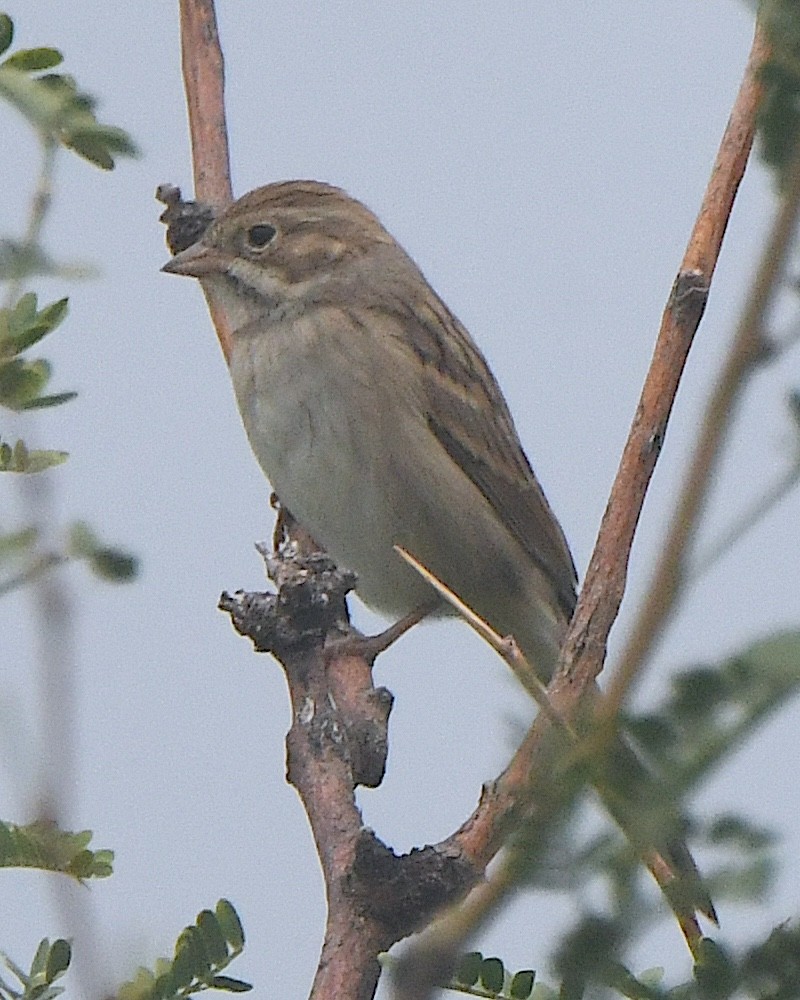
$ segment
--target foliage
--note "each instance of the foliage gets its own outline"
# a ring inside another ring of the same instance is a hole
[[[59,145],[72,150],[93,164],[104,169],[113,169],[116,156],[133,156],[137,154],[136,146],[123,129],[98,122],[94,112],[95,100],[79,89],[73,77],[62,73],[41,73],[62,64],[63,56],[57,49],[48,47],[17,50],[0,63],[0,96],[17,108],[36,129],[44,143]],[[13,22],[7,14],[0,14],[0,56],[12,45],[14,34]]]
[[[0,242],[0,279],[10,282],[10,301],[0,311],[0,406],[19,411],[58,405],[75,397],[73,392],[44,394],[52,370],[45,359],[26,360],[21,354],[59,326],[67,313],[66,297],[39,309],[36,296],[30,292],[19,297],[13,294],[23,281],[35,275],[59,273],[60,268],[51,261],[38,241],[47,208],[55,149],[68,148],[102,169],[113,169],[116,157],[137,155],[135,144],[123,129],[98,122],[94,112],[95,100],[80,90],[72,76],[47,71],[63,63],[63,55],[56,48],[40,47],[16,50],[0,62],[0,97],[19,111],[38,134],[44,151],[39,185],[33,199],[28,231],[22,240],[5,239]],[[35,473],[63,462],[67,457],[64,451],[30,449],[22,439],[12,443],[0,439],[0,471]],[[14,23],[8,15],[0,12],[0,55],[7,53],[14,39]]]
[[[715,902],[762,900],[772,881],[774,837],[750,818],[728,812],[698,820],[686,816],[684,805],[718,764],[755,731],[756,726],[800,689],[800,632],[790,632],[765,639],[716,664],[701,664],[678,675],[662,705],[645,715],[628,717],[625,728],[641,759],[658,775],[657,796],[650,801],[635,790],[640,830],[664,830],[675,815],[682,817],[681,833],[703,848],[704,883]],[[595,811],[587,828],[588,806],[577,799],[582,786],[579,761],[555,783],[563,794],[544,826],[538,822],[521,832],[515,846],[520,881],[536,888],[605,900],[605,907],[583,908],[560,946],[553,962],[562,980],[559,992],[564,995],[587,981],[601,982],[626,996],[647,996],[655,987],[651,976],[634,976],[626,966],[630,947],[668,913],[630,842]],[[477,981],[461,975],[460,982],[474,986]],[[503,973],[503,989],[508,989],[508,974]]]
[[[40,307],[36,293],[23,291],[23,283],[35,274],[76,277],[79,271],[53,263],[38,243],[49,204],[55,151],[67,147],[101,168],[112,168],[115,156],[135,154],[135,147],[124,131],[96,121],[93,100],[79,90],[73,78],[59,73],[42,73],[62,63],[61,53],[51,48],[17,50],[0,62],[0,97],[20,111],[36,131],[42,147],[42,162],[24,238],[0,240],[0,279],[9,283],[4,305],[0,309],[0,408],[17,412],[54,407],[73,399],[75,392],[48,393],[51,366],[44,358],[30,358],[26,353],[61,325],[68,311],[66,297]],[[52,526],[26,526],[0,534],[0,596],[70,558],[82,559],[104,579],[129,580],[136,572],[136,562],[131,556],[101,543],[87,525],[73,525],[64,551],[48,551],[41,546],[40,535]],[[113,851],[89,849],[91,831],[69,832],[45,821],[22,825],[0,822],[0,868],[19,867],[64,874],[81,882],[90,878],[105,878],[112,873]],[[49,1000],[64,991],[56,982],[67,970],[71,956],[70,944],[62,939],[52,941],[43,938],[27,972],[4,955],[5,968],[18,980],[13,986],[0,977],[0,1000]],[[24,440],[7,441],[0,438],[0,471],[31,474],[61,464],[68,456],[62,451],[29,448]],[[0,14],[0,56],[7,53],[13,40],[14,24],[6,14]]]
[[[247,993],[252,987],[246,982],[221,974],[244,949],[244,932],[237,912],[229,901],[221,898],[213,911],[206,909],[199,913],[194,924],[186,927],[177,939],[172,960],[162,959],[157,962],[154,971],[141,968],[134,980],[121,986],[115,1000],[178,1000],[209,989],[232,993]],[[0,954],[6,967],[18,981],[19,986],[11,986],[0,976],[0,1000],[51,1000],[65,991],[63,987],[52,985],[68,970],[71,959],[71,947],[68,941],[57,939],[52,944],[46,938],[40,942],[29,971],[25,972],[7,956]]]
[[[474,951],[466,954],[462,957],[451,980],[446,985],[449,989],[473,996],[495,998],[506,1000],[528,1000],[533,996],[536,974],[533,970],[522,970],[513,974],[509,973],[500,959],[495,957],[484,957],[480,952]],[[534,1000],[543,1000],[540,987]]]
[[[787,168],[792,164],[797,148],[797,137],[800,133],[800,8],[795,0],[762,0],[759,15],[771,44],[771,53],[762,73],[765,94],[759,113],[759,130],[763,160],[776,172],[780,185],[784,182]]]
[[[63,992],[63,987],[52,985],[68,970],[71,960],[71,947],[68,941],[60,938],[51,943],[46,937],[39,944],[29,971],[25,972],[7,956],[2,956],[5,965],[18,981],[19,987],[12,987],[0,977],[0,1000],[52,1000]]]
[[[63,56],[54,48],[19,49],[0,62],[0,96],[20,111],[39,135],[43,150],[41,174],[32,201],[30,220],[24,239],[0,241],[0,279],[10,282],[6,305],[0,308],[0,408],[21,412],[58,406],[76,397],[74,392],[47,393],[52,368],[45,358],[29,358],[24,354],[63,324],[69,306],[65,297],[40,307],[35,292],[20,293],[23,281],[37,274],[70,274],[70,269],[53,263],[40,245],[39,237],[50,198],[54,151],[60,147],[69,148],[96,165],[110,170],[115,156],[136,154],[132,139],[121,129],[97,122],[93,102],[68,75],[41,72],[62,64]],[[102,543],[87,525],[77,524],[70,529],[65,551],[41,551],[38,528],[29,526],[0,535],[0,595],[31,581],[50,569],[73,558],[84,560],[97,575],[107,580],[126,581],[136,576],[137,562],[129,553]],[[30,448],[24,439],[6,440],[0,433],[0,472],[36,474],[66,461],[66,451]],[[0,56],[7,53],[14,38],[14,24],[8,15],[0,13]]]
[[[173,959],[160,959],[153,970],[141,968],[134,980],[125,984],[119,989],[116,1000],[176,1000],[207,989],[214,989],[234,993],[248,992],[252,987],[247,983],[221,974],[242,951],[244,946],[244,932],[238,915],[230,902],[223,899],[218,901],[214,911],[204,910],[199,913],[194,924],[187,926],[178,938],[175,945]]]
[[[773,930],[765,940],[736,954],[710,938],[703,939],[691,980],[670,988],[663,986],[664,969],[654,968],[635,975],[621,963],[608,957],[610,928],[601,920],[589,918],[564,941],[555,963],[559,984],[557,988],[538,981],[530,969],[511,975],[499,958],[484,958],[478,951],[464,955],[446,989],[466,995],[503,1000],[579,1000],[597,987],[602,988],[608,996],[618,996],[638,1000],[725,1000],[737,996],[747,996],[762,1000],[792,1000],[800,995],[800,925],[783,925]]]
[[[93,835],[90,830],[73,833],[61,830],[53,824],[37,822],[22,826],[0,822],[0,867],[32,867],[40,870],[66,874],[80,881],[89,878],[105,878],[112,874],[113,851],[107,850],[89,851],[88,846]]]

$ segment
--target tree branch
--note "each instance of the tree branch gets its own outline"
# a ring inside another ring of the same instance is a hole
[[[182,67],[188,112],[194,174],[195,197],[217,211],[229,204],[233,199],[230,175],[230,164],[224,100],[224,62],[217,29],[214,0],[180,0],[180,20]],[[225,360],[230,362],[232,331],[223,309],[207,283],[200,281]]]
[[[790,167],[784,192],[775,216],[729,351],[708,402],[686,478],[647,595],[638,615],[609,692],[609,705],[618,708],[636,675],[652,653],[679,599],[687,577],[688,559],[733,417],[750,377],[763,359],[769,356],[769,348],[764,338],[765,319],[790,250],[800,208],[800,150]],[[760,47],[764,59],[766,46],[762,40]],[[750,98],[754,104],[757,99],[757,93]]]
[[[377,954],[427,923],[435,912],[457,901],[482,878],[485,869],[521,818],[548,811],[547,796],[533,800],[531,776],[543,787],[554,742],[545,738],[552,726],[542,713],[503,774],[487,786],[476,810],[457,832],[441,843],[398,858],[363,826],[354,798],[355,784],[381,781],[391,696],[373,687],[369,662],[323,652],[324,636],[347,629],[344,593],[315,602],[315,574],[330,572],[323,566],[308,567],[309,555],[291,539],[288,550],[269,568],[279,585],[278,595],[223,595],[221,606],[231,614],[238,629],[282,660],[290,690],[294,718],[287,739],[288,776],[303,800],[322,864],[328,902],[328,919],[321,959],[311,996],[316,1000],[372,997],[378,980]],[[688,351],[702,315],[725,226],[751,144],[758,91],[755,74],[764,56],[764,43],[758,35],[698,221],[668,302],[654,354],[576,612],[547,698],[563,719],[576,718],[583,695],[602,668],[607,638],[623,597],[630,547]],[[198,198],[218,207],[231,199],[223,103],[223,69],[212,0],[181,0],[182,49]],[[230,333],[213,301],[208,301],[224,354],[230,356]],[[426,993],[430,983],[416,966],[413,976]],[[464,926],[450,944],[470,933]]]

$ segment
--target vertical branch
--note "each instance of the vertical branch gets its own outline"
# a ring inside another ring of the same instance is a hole
[[[189,122],[196,198],[218,209],[223,208],[232,201],[229,152],[224,100],[224,61],[220,44],[213,0],[180,0],[180,20],[182,64]],[[232,331],[222,308],[206,282],[200,281],[226,362],[230,360]]]
[[[223,207],[232,201],[229,152],[224,99],[224,60],[220,44],[213,0],[180,0],[181,52],[192,151],[195,191],[195,197],[215,207]]]

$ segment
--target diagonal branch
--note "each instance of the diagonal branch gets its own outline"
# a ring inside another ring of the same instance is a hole
[[[720,145],[703,201],[663,315],[654,352],[602,523],[565,646],[556,685],[585,687],[602,669],[609,632],[617,616],[625,588],[630,551],[647,490],[664,438],[677,390],[693,339],[702,317],[730,213],[753,142],[756,114],[762,91],[758,73],[767,56],[767,41],[758,26],[744,76]]]
[[[618,708],[636,675],[651,654],[679,599],[686,578],[691,547],[714,477],[731,422],[749,379],[769,351],[764,339],[764,323],[791,246],[800,210],[800,152],[789,170],[784,191],[759,261],[750,291],[726,359],[710,397],[683,487],[648,592],[622,656],[609,692],[609,704]]]
[[[767,56],[767,43],[758,26],[743,79],[726,128],[703,202],[666,306],[650,365],[577,606],[560,656],[559,667],[547,690],[549,705],[563,718],[570,721],[578,716],[585,695],[602,669],[609,632],[617,616],[625,589],[629,556],[643,503],[663,441],[684,366],[702,315],[730,213],[753,142],[756,114],[762,90],[758,74]],[[445,843],[484,870],[518,820],[521,801],[537,806],[530,783],[545,770],[548,759],[546,742],[553,723],[541,712],[508,767],[496,781],[486,786],[480,804],[468,821]],[[498,874],[501,886],[480,889],[477,905],[470,905],[468,919],[457,907],[446,912],[406,954],[397,974],[398,994],[404,1000],[426,999],[458,949],[497,906],[511,883],[504,868]]]

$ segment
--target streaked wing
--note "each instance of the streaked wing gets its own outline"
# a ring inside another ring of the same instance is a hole
[[[405,341],[429,371],[424,381],[428,426],[453,461],[464,471],[493,508],[516,541],[552,583],[557,600],[568,618],[574,609],[577,575],[567,542],[523,450],[501,390],[468,333],[431,289],[423,301],[411,294],[392,301],[392,312]]]

